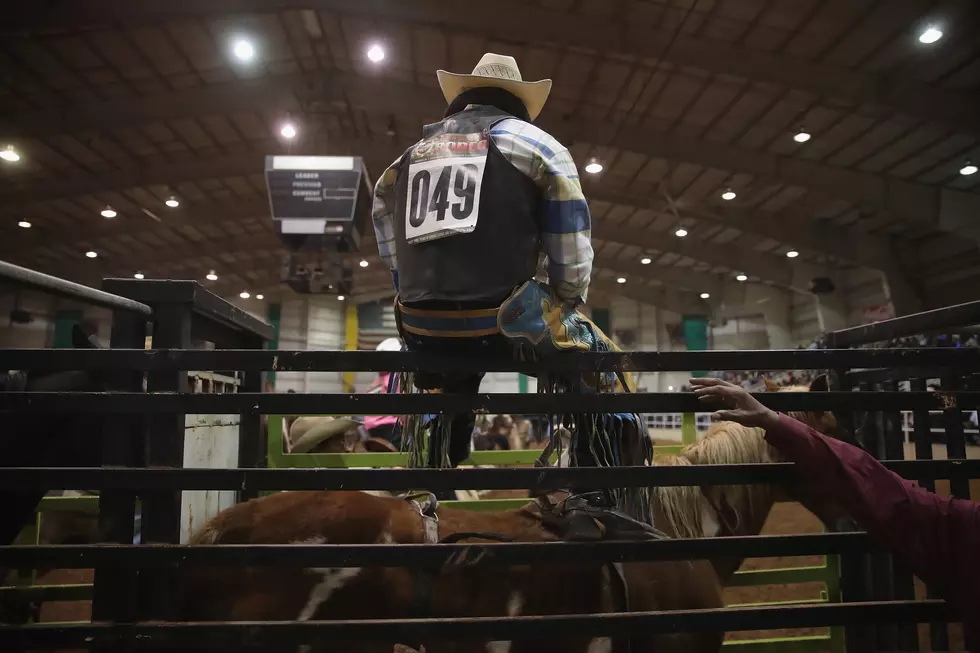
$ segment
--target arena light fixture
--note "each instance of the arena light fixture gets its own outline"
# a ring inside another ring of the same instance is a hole
[[[373,43],[368,49],[366,55],[371,62],[378,63],[385,59],[386,54],[384,49],[379,43]]]
[[[140,272],[136,272],[134,275],[134,278],[140,280],[144,279],[144,274]]]
[[[924,44],[931,44],[936,42],[942,38],[943,34],[942,30],[936,25],[929,25],[919,35],[918,40]]]
[[[721,195],[722,200],[731,201],[737,197],[736,193],[730,188],[727,188]]]
[[[627,280],[625,277],[618,277],[617,279],[617,283],[621,284],[625,284]]]
[[[678,228],[675,232],[675,236],[679,238],[683,238],[687,236],[688,235],[688,231],[686,229],[682,228]]]
[[[369,266],[369,262],[366,260],[362,259],[361,261],[360,259],[359,265],[361,268],[365,268]]]
[[[215,281],[218,279],[218,275],[216,274],[214,270],[210,270],[208,274],[206,275],[206,279],[210,281]]]
[[[111,219],[116,217],[117,213],[111,206],[107,205],[101,212],[101,214],[104,218]]]
[[[32,223],[28,221],[23,220],[18,222],[18,226],[21,228],[28,229],[32,227]]]
[[[290,122],[286,122],[281,126],[280,131],[281,136],[287,139],[293,139],[297,134],[297,130],[294,124]]]
[[[246,62],[250,61],[254,58],[255,52],[255,48],[251,41],[244,38],[238,38],[233,43],[232,50],[236,58],[241,61]]]
[[[652,263],[652,259],[648,256],[645,256],[640,259],[640,263],[643,265],[648,265]]]
[[[264,295],[262,294],[256,294],[255,297],[258,300],[262,300],[264,299]]]
[[[0,158],[6,161],[11,163],[19,161],[21,157],[16,151],[12,145],[7,145],[0,153]]]
[[[97,252],[89,250],[85,254],[86,257],[94,259],[98,256]]]
[[[812,136],[805,128],[801,127],[797,133],[793,136],[793,140],[799,143],[804,143],[810,140]]]
[[[584,168],[587,173],[592,174],[597,174],[603,170],[603,165],[596,160],[592,160]]]
[[[248,291],[242,291],[239,296],[240,298],[245,299],[249,299],[251,295]]]
[[[787,258],[795,258],[799,256],[799,252],[795,250],[791,250],[786,253]]]
[[[343,301],[345,300],[345,296],[343,295],[338,295],[337,298],[338,301]]]
[[[747,275],[743,274],[739,274],[736,276],[736,280],[740,282],[744,282],[748,280],[748,279]]]
[[[171,208],[175,208],[179,207],[180,203],[176,196],[172,195],[165,200],[165,205]]]
[[[709,299],[710,297],[710,293],[704,292],[700,294],[700,298],[704,300]]]
[[[967,176],[975,174],[978,172],[978,167],[974,164],[971,161],[967,160],[964,165],[959,171],[961,175]]]

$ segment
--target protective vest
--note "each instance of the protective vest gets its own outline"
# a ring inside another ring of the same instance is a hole
[[[445,118],[442,122],[424,127],[424,138],[404,153],[397,172],[394,226],[400,301],[407,304],[422,301],[448,301],[473,302],[504,299],[515,287],[535,276],[540,246],[537,218],[540,193],[532,180],[512,165],[499,151],[490,138],[490,130],[497,122],[514,117],[492,106],[477,105]]]

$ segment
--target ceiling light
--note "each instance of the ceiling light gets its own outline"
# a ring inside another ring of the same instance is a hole
[[[740,282],[744,282],[748,280],[748,279],[747,275],[743,274],[739,274],[736,276],[736,280]]]
[[[371,45],[367,51],[367,56],[369,60],[375,63],[382,61],[385,57],[385,52],[380,44],[375,43]]]
[[[625,284],[627,280],[625,277],[620,277],[618,278],[617,279],[617,283],[621,284]]]
[[[291,139],[295,137],[297,133],[295,126],[292,123],[288,122],[283,124],[280,130],[281,136],[287,139]]]
[[[721,194],[721,199],[728,201],[735,199],[737,195],[734,191],[728,188]]]
[[[978,167],[972,163],[968,159],[964,165],[959,171],[961,175],[967,176],[972,175],[978,172]]]
[[[933,25],[928,27],[920,33],[918,39],[921,43],[928,44],[934,43],[942,38],[943,32],[937,27]]]
[[[674,390],[674,386],[671,385],[667,387],[669,392],[673,392]]]
[[[795,258],[799,256],[799,252],[795,250],[791,250],[786,253],[787,258]]]
[[[359,266],[363,268],[365,268],[369,266],[369,264],[367,260],[363,260],[363,259],[359,262]]]
[[[240,298],[245,299],[249,299],[250,297],[250,293],[246,291],[242,291],[239,296]]]
[[[805,143],[811,139],[811,134],[801,127],[799,131],[793,136],[793,140],[799,143]]]
[[[94,251],[87,251],[85,254],[86,257],[94,259],[99,255]]]
[[[675,231],[675,236],[681,238],[685,237],[689,234],[687,230],[683,228],[680,228]]]
[[[710,298],[710,294],[706,292],[704,292],[700,294],[700,298],[704,300],[708,299]]]
[[[652,260],[649,256],[645,256],[639,260],[642,265],[647,265],[651,264]]]
[[[0,158],[6,161],[11,162],[15,162],[19,161],[21,157],[15,150],[12,145],[7,145],[6,148],[0,151]]]
[[[343,295],[338,295],[337,298],[338,301],[343,301],[345,300],[345,296]]]
[[[216,281],[218,278],[214,270],[210,270],[208,274],[206,275],[206,279],[210,281]]]
[[[117,213],[111,206],[107,205],[101,212],[101,214],[104,218],[111,219],[116,217]]]
[[[593,160],[585,166],[585,172],[592,174],[597,174],[603,170],[602,164],[598,162]]]
[[[177,208],[180,204],[179,200],[175,196],[171,195],[168,199],[165,200],[165,205],[171,208]]]
[[[28,229],[32,227],[32,224],[28,221],[18,221],[18,226],[22,228]]]
[[[249,41],[244,39],[237,39],[233,45],[233,53],[240,61],[249,61],[254,57],[255,51],[253,44]]]
[[[258,294],[254,297],[258,300],[262,300],[264,299],[264,295],[262,294]]]
[[[134,274],[134,278],[140,280],[144,279],[144,274],[140,272],[138,272]]]

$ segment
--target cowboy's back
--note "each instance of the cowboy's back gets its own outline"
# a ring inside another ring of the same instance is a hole
[[[540,254],[548,256],[548,281],[559,298],[572,303],[586,300],[593,259],[590,214],[571,155],[566,148],[546,132],[493,106],[471,105],[439,122],[424,127],[424,138],[395,161],[380,178],[375,188],[374,225],[381,255],[391,269],[396,292],[405,306],[422,301],[481,303],[497,306],[519,285],[535,276]],[[470,231],[458,231],[458,223],[465,221]]]

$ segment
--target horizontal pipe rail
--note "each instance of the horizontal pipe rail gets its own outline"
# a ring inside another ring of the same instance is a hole
[[[972,326],[980,324],[980,301],[973,301],[873,323],[831,332],[826,335],[827,343],[833,347],[846,347],[889,340],[900,337],[911,336],[941,330]]]
[[[71,489],[81,487],[92,489],[189,490],[378,490],[401,491],[412,488],[472,490],[527,489],[538,491],[554,488],[585,489],[602,487],[687,486],[772,483],[785,483],[795,479],[794,463],[755,463],[724,465],[540,468],[411,469],[289,469],[111,468],[5,468],[0,475],[0,491]],[[980,478],[980,459],[904,460],[882,461],[885,466],[907,479],[934,478],[945,479]]]
[[[187,647],[195,649],[213,647],[274,647],[279,650],[315,641],[384,641],[413,643],[437,638],[455,641],[540,639],[556,635],[563,637],[640,636],[663,633],[755,630],[814,627],[868,623],[942,621],[949,615],[945,603],[937,601],[880,601],[857,603],[778,606],[580,615],[336,621],[245,622],[138,624],[104,623],[0,626],[0,650],[22,650],[45,647],[72,647],[110,646],[115,651],[130,646],[137,648],[166,648]]]
[[[245,412],[268,414],[390,415],[477,412],[531,414],[629,413],[634,412],[651,413],[704,412],[711,409],[691,393],[522,394],[518,393],[471,394],[322,394],[244,393],[222,394],[111,392],[0,392],[0,410],[40,413],[169,413],[234,414]],[[754,396],[767,407],[781,411],[940,410],[953,407],[972,410],[980,406],[980,391],[942,392],[876,392],[759,393]]]
[[[194,369],[221,369],[277,371],[398,371],[467,372],[477,368],[487,372],[568,372],[623,371],[752,370],[870,368],[878,367],[905,368],[925,366],[974,369],[980,368],[980,349],[922,348],[918,349],[764,350],[657,352],[641,351],[599,353],[578,351],[572,356],[556,356],[544,361],[522,362],[513,360],[436,356],[426,353],[358,351],[254,350],[141,350],[137,349],[81,350],[16,349],[0,352],[0,369],[68,370],[75,369],[111,369],[168,371]]]
[[[4,261],[0,261],[0,282],[7,282],[23,287],[84,302],[96,306],[135,313],[149,317],[153,314],[151,307],[145,304],[123,297],[12,264]],[[27,369],[25,368],[5,368],[9,369]]]
[[[483,556],[494,564],[560,564],[609,561],[616,562],[703,559],[719,557],[759,557],[865,553],[874,548],[864,532],[814,534],[632,541],[428,544],[302,545],[294,544],[174,546],[170,545],[53,545],[0,547],[0,566],[11,568],[49,567],[60,568],[88,568],[104,565],[112,566],[155,567],[183,564],[202,566],[355,567],[397,567],[440,566],[465,552],[468,560]]]

